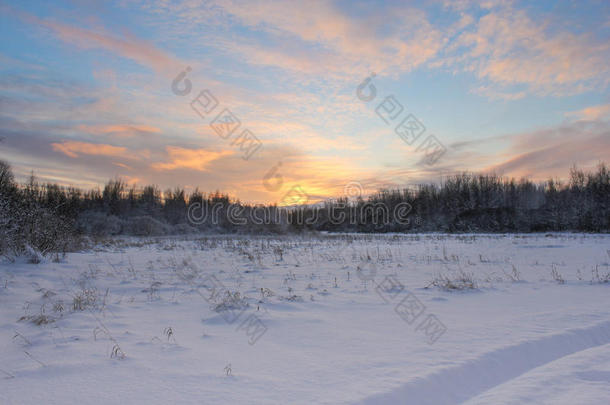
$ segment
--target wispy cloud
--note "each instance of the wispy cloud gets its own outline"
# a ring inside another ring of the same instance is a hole
[[[210,44],[253,65],[273,66],[307,75],[325,74],[335,79],[359,77],[371,70],[393,74],[407,72],[431,59],[441,49],[444,40],[441,30],[430,24],[424,11],[407,5],[393,6],[360,3],[354,6],[357,13],[348,14],[331,1],[321,0],[306,2],[257,1],[223,0],[203,3],[177,3],[157,2],[156,13],[163,12],[170,13],[184,24],[194,28],[204,25],[223,24],[219,36],[210,38]],[[240,35],[228,41],[222,34],[227,28],[226,24],[246,28],[251,31],[264,34],[264,45],[250,35]]]
[[[166,1],[136,1],[108,3],[108,15],[91,16],[91,8],[76,7],[69,12],[54,4],[47,7],[2,6],[2,11],[20,17],[7,31],[19,45],[7,40],[0,51],[0,95],[0,134],[6,138],[2,151],[24,174],[33,169],[66,183],[90,184],[116,176],[167,187],[177,184],[226,191],[247,201],[278,201],[287,188],[298,184],[313,196],[337,196],[348,181],[364,182],[370,190],[436,180],[443,173],[464,170],[497,170],[509,175],[528,175],[538,178],[565,173],[572,163],[587,165],[608,155],[608,133],[604,123],[610,115],[606,94],[610,78],[610,44],[606,31],[568,24],[565,16],[553,8],[510,1],[407,2],[321,1],[302,2],[225,0]],[[388,94],[403,94],[404,110],[416,114],[436,136],[439,127],[449,151],[434,168],[418,166],[421,156],[411,150],[374,113],[376,105]],[[228,107],[266,146],[250,162],[243,161],[234,147],[211,131],[208,119],[201,120],[188,104],[205,87],[219,99],[220,108]],[[355,87],[373,70],[379,98],[367,105],[356,98]],[[194,89],[188,97],[177,97],[171,91],[170,82],[188,64],[194,69],[188,74]],[[261,182],[272,166],[282,163],[283,189],[271,193]],[[589,15],[573,17],[587,24]],[[124,17],[130,21],[129,28],[120,27]],[[26,55],[27,46],[39,51]],[[536,104],[544,96],[549,102]]]
[[[190,169],[200,171],[206,171],[212,162],[221,158],[232,155],[233,151],[225,151],[217,152],[204,149],[190,149],[173,146],[168,146],[166,149],[170,162],[152,164],[152,168],[160,170]]]
[[[113,125],[79,125],[77,129],[89,134],[102,135],[106,135],[110,134],[120,136],[130,136],[154,133],[152,134],[160,133],[162,129],[149,125],[115,124]]]
[[[601,120],[610,118],[610,104],[605,104],[601,105],[591,106],[580,110],[574,111],[567,113],[568,116],[580,120],[585,120],[590,121]]]
[[[116,37],[109,33],[102,31],[95,31],[46,20],[40,22],[45,26],[49,28],[55,33],[64,41],[75,45],[83,49],[100,48],[113,52],[121,56],[135,61],[160,73],[168,75],[173,75],[180,68],[185,65],[172,56],[156,47],[152,44],[146,41],[140,39],[130,34],[125,34],[120,37]]]
[[[40,18],[27,12],[5,5],[4,10],[19,17],[33,26],[46,28],[64,42],[72,44],[81,49],[101,49],[112,52],[125,58],[132,60],[161,74],[168,75],[173,75],[176,71],[184,66],[184,62],[180,61],[174,56],[151,43],[125,31],[118,35],[108,31],[100,26],[93,28],[84,28],[56,21],[49,18]]]
[[[519,99],[529,93],[539,95],[562,95],[577,94],[600,87],[605,88],[610,84],[610,43],[607,39],[600,39],[589,32],[579,33],[569,32],[569,25],[557,27],[557,22],[544,15],[533,18],[525,10],[517,9],[509,2],[487,5],[491,9],[477,21],[467,26],[446,49],[446,56],[440,63],[454,68],[474,73],[479,78],[488,82],[475,91],[491,98]]]
[[[65,142],[51,144],[53,150],[60,152],[72,158],[77,158],[81,155],[95,155],[102,156],[123,157],[127,156],[127,148],[104,144],[98,144],[74,141],[63,141]]]
[[[502,163],[495,164],[485,169],[513,176],[525,176],[540,180],[557,176],[565,176],[568,168],[574,165],[590,167],[610,156],[610,124],[602,122],[588,122],[583,121],[546,129],[518,134],[512,137],[510,147],[498,156],[498,160],[503,159]]]

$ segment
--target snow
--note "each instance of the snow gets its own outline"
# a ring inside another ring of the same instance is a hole
[[[610,284],[602,281],[610,271],[610,235],[554,234],[508,235],[324,235],[314,236],[212,236],[195,238],[119,239],[101,244],[91,251],[69,254],[62,262],[0,263],[0,404],[75,403],[259,403],[271,404],[352,403],[474,404],[493,403],[606,404],[610,395]],[[476,283],[476,289],[445,291],[430,284],[441,275],[452,281],[465,276]],[[239,299],[223,302],[230,309],[218,312],[214,309],[224,298],[223,288],[240,293]]]

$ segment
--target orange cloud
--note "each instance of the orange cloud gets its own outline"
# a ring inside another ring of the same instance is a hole
[[[124,157],[127,153],[127,149],[123,147],[119,147],[106,144],[97,144],[73,141],[65,141],[61,143],[52,143],[51,145],[54,150],[62,153],[72,158],[77,158],[80,154],[105,156]]]
[[[131,170],[132,168],[129,166],[123,163],[117,162],[113,162],[113,164],[119,167],[121,167],[125,169]]]
[[[129,185],[134,186],[138,184],[141,180],[140,178],[128,176],[123,176],[122,179]]]
[[[603,104],[605,105],[600,105],[588,107],[581,110],[570,112],[566,114],[573,117],[580,120],[593,121],[603,119],[610,117],[610,104]]]
[[[204,149],[189,149],[171,146],[167,146],[166,150],[172,162],[164,163],[157,163],[152,165],[152,168],[159,170],[173,170],[181,168],[197,170],[198,171],[206,171],[210,163],[223,157],[233,155],[232,151],[215,152]]]

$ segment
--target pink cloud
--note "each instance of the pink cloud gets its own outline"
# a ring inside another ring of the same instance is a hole
[[[106,144],[98,144],[73,141],[65,141],[61,143],[52,143],[51,145],[54,150],[62,153],[72,158],[78,158],[79,154],[103,156],[124,157],[127,155],[127,149],[123,147],[119,147]]]
[[[591,33],[572,33],[565,29],[553,30],[550,21],[542,18],[535,20],[522,10],[516,10],[510,4],[490,5],[493,9],[473,24],[466,27],[447,48],[447,56],[439,63],[475,73],[480,79],[488,80],[496,89],[483,85],[478,92],[492,98],[516,99],[524,96],[523,92],[507,92],[505,87],[522,85],[527,87],[529,92],[540,95],[564,95],[575,94],[601,87],[606,87],[610,82],[610,43],[596,39]]]
[[[252,64],[278,67],[300,73],[348,77],[359,76],[373,69],[378,73],[383,72],[391,74],[409,71],[429,60],[441,49],[444,39],[441,31],[430,24],[423,11],[406,5],[398,7],[370,7],[369,13],[361,17],[347,15],[328,1],[294,2],[271,1],[255,2],[224,0],[216,2],[215,6],[201,11],[196,16],[194,10],[183,5],[162,5],[191,24],[219,24],[211,16],[217,16],[219,20],[227,21],[227,14],[244,26],[269,33],[277,38],[275,47],[263,46],[249,38],[243,38],[238,41],[228,41],[222,38],[215,38],[211,43],[245,59]]]
[[[46,19],[41,19],[34,15],[14,8],[10,6],[4,6],[3,11],[13,14],[34,26],[43,26],[49,29],[64,42],[73,44],[82,49],[103,49],[132,60],[157,72],[166,75],[174,75],[176,71],[184,67],[185,63],[180,61],[170,54],[160,49],[150,42],[138,38],[130,34],[117,35],[101,28],[93,29],[86,29]]]
[[[140,64],[151,68],[159,73],[168,74],[172,74],[183,65],[170,55],[154,46],[152,43],[139,39],[131,35],[124,35],[121,37],[117,37],[105,32],[97,32],[51,21],[43,20],[42,24],[54,31],[63,41],[71,43],[81,48],[86,49],[101,48],[135,61]]]
[[[605,119],[610,117],[610,104],[591,106],[580,110],[567,113],[568,116],[573,117],[580,120],[592,121]]]
[[[581,121],[576,123],[520,134],[512,137],[512,145],[496,158],[503,161],[484,169],[488,171],[493,171],[512,176],[526,176],[541,180],[557,176],[565,177],[570,167],[575,164],[582,167],[591,167],[610,156],[610,127],[607,123]]]
[[[158,128],[153,126],[147,125],[116,124],[112,125],[81,125],[76,128],[89,134],[102,135],[112,134],[122,136],[131,136],[139,134],[154,133],[159,133],[162,131]]]

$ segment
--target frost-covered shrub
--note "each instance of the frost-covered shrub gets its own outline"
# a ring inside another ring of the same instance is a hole
[[[89,235],[102,236],[108,236],[117,235],[121,233],[123,225],[121,219],[113,215],[108,215],[104,213],[93,211],[86,211],[79,215],[77,222],[77,229],[81,232]]]
[[[93,235],[99,237],[121,235],[144,236],[159,236],[171,234],[177,234],[196,233],[196,229],[187,224],[169,225],[163,219],[159,219],[146,215],[141,215],[130,217],[119,217],[96,211],[87,211],[80,214],[77,223],[77,227],[80,232],[87,235]]]
[[[214,309],[216,312],[220,312],[228,310],[240,310],[248,307],[247,299],[238,292],[234,292],[226,291],[225,295],[214,305]]]
[[[25,255],[27,258],[29,263],[37,264],[41,262],[43,258],[41,253],[30,246],[26,244],[25,247]]]
[[[22,216],[24,222],[20,233],[24,240],[24,245],[28,245],[37,250],[43,255],[48,253],[57,252],[66,252],[72,249],[76,245],[77,241],[70,221],[55,214],[46,208],[38,207],[30,207]]]
[[[461,269],[458,273],[452,276],[440,274],[433,279],[427,287],[433,286],[441,289],[447,291],[472,290],[477,289],[478,286],[473,274],[464,272]]]
[[[27,315],[23,316],[18,320],[19,322],[24,321],[28,321],[38,326],[45,325],[50,323],[55,322],[55,318],[41,312],[41,313],[34,315]]]
[[[0,161],[0,254],[10,258],[17,256],[25,255],[30,262],[37,263],[42,260],[42,256],[51,253],[63,253],[74,248],[77,244],[78,240],[74,232],[71,220],[58,214],[56,209],[45,207],[40,201],[40,187],[32,178],[29,183],[22,188],[17,187],[8,163]]]
[[[293,295],[285,296],[280,296],[279,299],[283,301],[294,302],[304,302],[304,300],[302,296],[297,296],[299,295],[291,294]]]
[[[123,232],[125,234],[136,236],[155,236],[168,234],[169,226],[149,216],[135,216],[137,217],[130,218],[125,221]]]
[[[554,264],[552,266],[551,272],[551,276],[555,282],[556,281],[559,284],[565,284],[565,280],[561,274],[559,272]]]
[[[610,283],[610,272],[602,273],[599,272],[599,267],[597,264],[592,270],[592,277],[591,284],[598,283],[596,284],[601,284]]]
[[[89,309],[93,309],[97,308],[99,299],[100,300],[98,292],[96,288],[88,289],[85,288],[79,292],[73,297],[72,308],[75,311],[83,311]]]
[[[17,190],[10,167],[4,162],[0,161],[0,254],[6,255],[12,251],[16,242],[16,237],[18,233],[18,226],[17,209],[16,204],[17,200],[16,196]]]
[[[182,223],[184,224],[178,224],[172,227],[171,233],[180,235],[183,234],[188,234],[197,233],[198,231],[197,229],[192,226]]]

